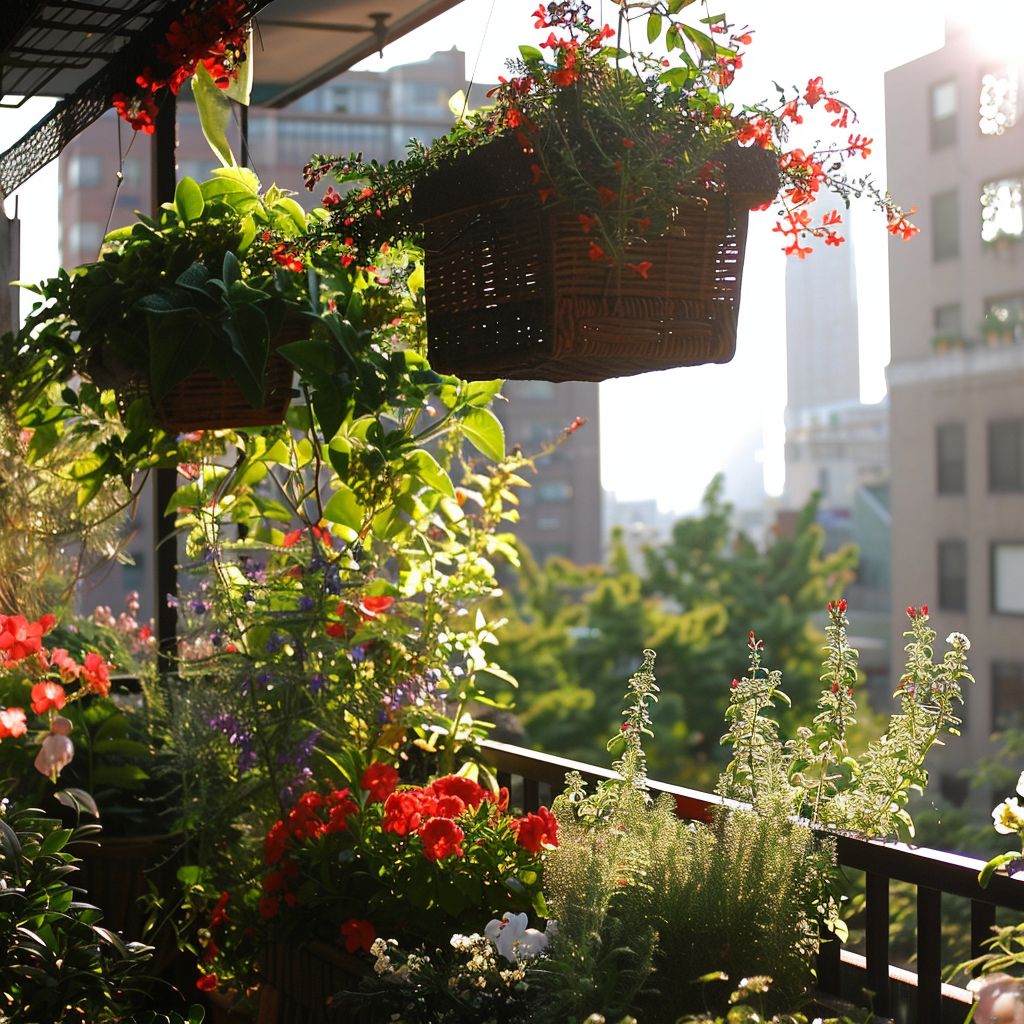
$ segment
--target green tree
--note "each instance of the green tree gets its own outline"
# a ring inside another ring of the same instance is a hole
[[[668,541],[645,550],[643,571],[631,570],[621,537],[615,538],[607,567],[579,567],[563,559],[551,559],[541,568],[524,551],[522,571],[503,597],[502,665],[519,679],[518,709],[530,743],[547,751],[585,760],[600,759],[609,736],[619,727],[623,680],[634,670],[644,647],[657,650],[661,702],[654,715],[658,739],[651,749],[651,776],[713,786],[724,757],[719,745],[731,679],[744,671],[748,630],[764,638],[772,665],[782,669],[796,716],[812,708],[818,695],[822,637],[811,621],[852,577],[857,552],[849,547],[830,555],[822,554],[823,532],[816,523],[817,501],[813,498],[801,511],[792,535],[774,537],[763,550],[733,526],[733,508],[722,498],[723,482],[719,476],[709,485],[698,514],[678,520]]]

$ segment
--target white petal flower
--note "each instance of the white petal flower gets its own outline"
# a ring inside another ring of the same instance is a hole
[[[970,650],[971,644],[969,639],[965,634],[954,631],[947,636],[946,641],[947,644],[955,646],[960,645],[965,652]]]
[[[1024,832],[1024,811],[1019,804],[1016,798],[1011,797],[1003,801],[993,809],[992,814],[995,830],[1001,834],[1011,834]]]
[[[1024,772],[1022,772],[1018,780],[1016,787],[1016,791],[1019,795],[1024,796]]]
[[[500,955],[510,962],[518,963],[520,958],[527,959],[539,955],[546,947],[549,937],[536,929],[528,928],[528,916],[524,913],[514,914],[506,912],[500,920],[494,919],[487,924],[484,935],[494,943]]]

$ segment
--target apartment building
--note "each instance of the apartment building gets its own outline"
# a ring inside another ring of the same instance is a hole
[[[962,772],[991,750],[990,733],[1024,723],[1024,291],[1024,120],[1019,39],[1014,41],[1017,55],[999,54],[1000,34],[988,26],[983,36],[966,22],[949,21],[944,47],[886,74],[888,188],[916,207],[921,236],[909,243],[893,242],[890,255],[891,362],[887,372],[891,420],[892,607],[927,603],[940,639],[956,628],[972,638],[971,663],[978,682],[967,700],[964,737],[949,743],[941,766],[942,788],[953,798],[965,794]],[[903,644],[901,623],[893,624],[894,650]]]

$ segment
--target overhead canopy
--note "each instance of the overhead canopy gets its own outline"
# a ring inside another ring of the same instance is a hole
[[[26,99],[39,96],[58,99],[56,107],[0,158],[0,198],[9,194],[51,159],[110,106],[112,93],[131,90],[135,77],[146,64],[146,56],[163,38],[168,25],[190,7],[190,0],[24,0],[19,4],[5,4],[4,20],[0,27],[0,106],[18,105]],[[254,102],[272,106],[284,106],[461,1],[457,0],[240,0],[249,16],[254,18]]]

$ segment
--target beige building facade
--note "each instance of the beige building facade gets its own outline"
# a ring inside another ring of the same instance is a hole
[[[955,628],[972,638],[971,663],[978,681],[966,704],[964,737],[949,742],[939,770],[941,787],[952,798],[964,796],[970,767],[992,751],[991,732],[1024,724],[1024,208],[1024,117],[1021,107],[1024,54],[1015,62],[993,55],[993,42],[951,22],[943,48],[886,74],[888,186],[896,196],[916,206],[921,235],[909,243],[893,242],[890,255],[891,362],[887,372],[891,411],[892,607],[927,604],[940,641]],[[903,621],[893,624],[894,651],[903,646]]]

